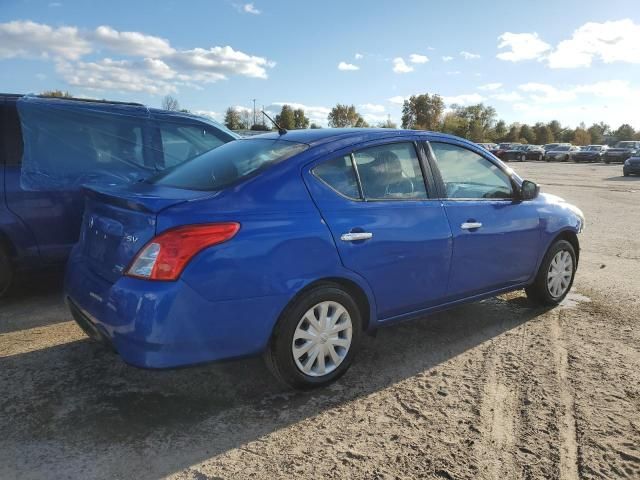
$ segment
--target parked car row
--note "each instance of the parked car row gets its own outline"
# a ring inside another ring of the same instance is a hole
[[[558,161],[565,162],[569,161],[580,162],[602,162],[606,163],[619,162],[624,163],[628,158],[640,156],[640,141],[620,141],[613,147],[601,145],[575,146],[569,143],[551,143],[543,146],[515,143],[502,143],[498,144],[486,143],[480,143],[479,145],[489,151],[497,157],[504,161],[516,160],[520,161],[531,160]]]

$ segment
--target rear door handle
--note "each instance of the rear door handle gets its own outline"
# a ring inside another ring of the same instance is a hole
[[[340,240],[347,242],[367,240],[372,238],[374,234],[367,232],[348,232],[350,233],[345,233],[341,235]]]
[[[477,229],[482,227],[482,223],[478,222],[465,222],[461,224],[461,229],[469,230],[472,229]]]

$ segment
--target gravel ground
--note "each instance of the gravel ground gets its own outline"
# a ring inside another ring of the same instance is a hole
[[[543,190],[560,195],[584,209],[588,226],[582,237],[581,263],[572,294],[561,307],[550,310],[531,308],[520,291],[379,331],[376,338],[367,338],[353,368],[334,386],[309,394],[292,393],[274,383],[258,358],[163,372],[139,370],[125,365],[115,356],[89,341],[71,321],[60,299],[59,277],[27,286],[0,306],[0,479],[33,478],[168,478],[184,479],[305,477],[362,478],[640,478],[640,177],[622,178],[620,165],[527,163],[511,165],[523,176],[541,183]]]

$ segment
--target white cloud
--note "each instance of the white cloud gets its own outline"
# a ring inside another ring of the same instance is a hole
[[[383,105],[378,104],[366,103],[367,104],[362,104],[358,105],[359,108],[366,112],[377,113],[381,113],[385,111],[385,106]]]
[[[407,73],[411,72],[415,69],[414,68],[408,65],[402,57],[397,57],[393,59],[393,72],[396,73]]]
[[[242,10],[246,13],[247,13],[255,15],[259,15],[261,14],[261,10],[257,9],[254,5],[253,3],[248,3],[243,5]]]
[[[140,62],[125,60],[114,60],[107,58],[94,62],[78,62],[72,63],[65,61],[59,62],[56,66],[57,71],[69,85],[92,90],[112,90],[124,92],[145,92],[156,95],[175,93],[178,88],[169,80],[174,78],[175,74],[165,65],[161,65],[152,59],[146,59]]]
[[[463,72],[457,70],[455,71],[447,71],[446,74],[449,75],[459,75]]]
[[[485,100],[484,97],[476,93],[470,94],[465,94],[454,96],[443,96],[443,101],[447,104],[467,105],[476,104],[481,102]]]
[[[65,27],[54,28],[48,25],[36,23],[31,21],[14,21],[6,23],[0,23],[0,58],[31,57],[50,57],[74,60],[92,51],[90,43],[81,36],[79,30],[75,27]]]
[[[194,114],[206,117],[208,117],[217,121],[222,121],[223,117],[224,117],[222,113],[217,112],[209,110],[196,110],[195,109]]]
[[[518,87],[520,91],[530,94],[529,99],[532,101],[539,103],[553,103],[569,101],[575,99],[575,92],[571,90],[561,90],[551,85],[533,82],[528,82],[530,83],[523,84]]]
[[[356,71],[360,69],[360,67],[356,65],[342,61],[338,64],[338,69],[342,71]]]
[[[453,60],[455,58],[451,56],[443,56],[441,57],[443,62],[448,62]]]
[[[169,41],[165,39],[136,32],[120,32],[108,26],[103,25],[96,28],[94,35],[95,40],[110,50],[128,55],[135,56],[151,57],[155,58],[170,55],[176,51],[170,45]]]
[[[398,105],[402,105],[407,97],[399,96],[395,96],[388,99],[388,102]]]
[[[58,2],[51,2],[47,5],[51,8],[57,8],[62,7],[62,3]]]
[[[197,80],[212,81],[223,79],[232,74],[256,78],[267,78],[267,68],[272,68],[275,64],[262,57],[249,55],[243,52],[234,49],[230,46],[221,47],[217,46],[208,49],[196,48],[189,50],[177,51],[166,57],[166,61],[174,68]]]
[[[426,56],[418,54],[411,54],[409,57],[410,62],[416,64],[423,64],[428,62],[429,58]]]
[[[503,85],[502,83],[496,82],[494,83],[490,83],[483,85],[479,86],[478,89],[483,90],[490,91],[494,91],[500,89]]]
[[[507,93],[499,93],[491,95],[491,98],[501,101],[508,102],[512,102],[521,101],[522,99],[522,95],[521,95],[517,92],[511,92]]]
[[[473,53],[466,51],[461,51],[460,54],[460,56],[464,58],[465,60],[469,60],[478,59],[482,57],[478,54]]]
[[[574,31],[572,37],[559,43],[556,48],[549,56],[549,68],[573,68],[590,66],[594,58],[599,59],[605,63],[623,62],[636,64],[640,63],[640,25],[636,24],[630,19],[615,21],[609,21],[601,23],[589,22]]]
[[[498,53],[497,58],[508,61],[516,62],[526,60],[533,60],[546,61],[549,67],[554,69],[587,67],[591,66],[594,60],[600,60],[605,63],[612,63],[619,62],[623,63],[640,64],[640,25],[629,19],[603,22],[588,22],[576,29],[570,38],[559,42],[555,48],[540,39],[537,33],[516,33],[507,32],[498,37],[499,41],[498,48],[507,48],[511,50]]]
[[[364,58],[364,55],[360,53],[356,53],[354,56],[356,60],[360,60],[360,59]]]
[[[544,54],[550,50],[551,46],[540,39],[537,33],[516,33],[506,32],[498,37],[499,43],[497,48],[507,48],[511,49],[497,54],[497,58],[502,60],[514,62],[537,59],[541,58]]]

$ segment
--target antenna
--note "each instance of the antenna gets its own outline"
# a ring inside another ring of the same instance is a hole
[[[283,128],[274,120],[273,120],[263,109],[261,113],[269,119],[278,129],[278,131],[279,135],[283,135],[287,133],[287,130]]]

